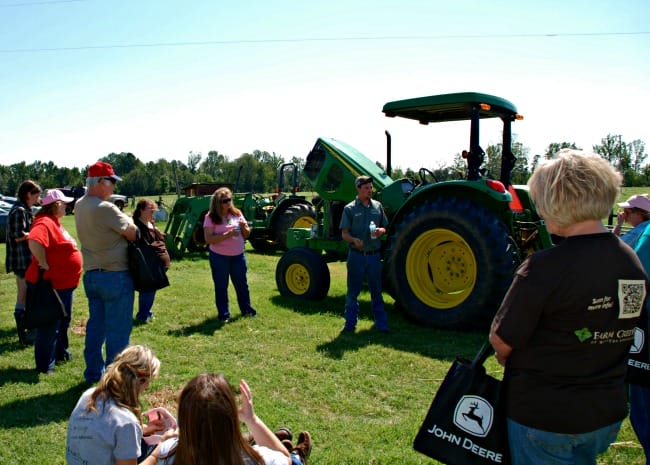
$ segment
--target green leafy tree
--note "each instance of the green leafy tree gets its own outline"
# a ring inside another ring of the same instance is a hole
[[[621,172],[623,173],[630,167],[631,163],[630,156],[627,149],[627,145],[623,141],[621,135],[608,134],[606,137],[601,139],[601,144],[593,145],[593,151],[610,162],[615,167]]]
[[[641,173],[641,168],[647,158],[647,154],[645,152],[645,144],[642,140],[637,139],[628,144],[628,151],[630,155],[632,164],[632,169],[637,173]]]
[[[197,170],[197,169],[202,158],[202,154],[199,152],[196,153],[192,151],[190,151],[188,155],[188,161],[187,166],[191,174],[196,174]]]
[[[544,155],[545,159],[551,159],[558,152],[563,149],[575,149],[580,150],[574,142],[551,142],[547,147]],[[535,166],[538,163],[534,163]]]
[[[142,162],[136,158],[134,154],[129,152],[123,152],[119,153],[111,153],[100,160],[111,164],[116,174],[121,177],[127,174],[138,167]]]

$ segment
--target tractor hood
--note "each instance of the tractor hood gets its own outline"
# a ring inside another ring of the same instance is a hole
[[[385,171],[359,151],[345,143],[331,138],[319,138],[307,157],[303,173],[308,179],[314,190],[319,192],[322,197],[328,199],[346,199],[350,201],[356,197],[355,178],[361,175],[372,176],[374,189],[379,192],[389,185],[393,183],[392,179],[387,175]]]

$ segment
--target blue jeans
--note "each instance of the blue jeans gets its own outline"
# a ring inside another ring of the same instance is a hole
[[[367,281],[371,296],[371,303],[375,324],[377,330],[388,330],[387,313],[385,312],[381,286],[382,282],[382,270],[381,257],[379,253],[371,255],[365,255],[349,250],[347,260],[347,292],[345,308],[345,330],[354,330],[357,324],[359,308],[358,297],[362,288],[364,277],[367,277]]]
[[[136,317],[138,320],[145,321],[149,318],[153,316],[152,309],[156,293],[156,291],[152,291],[148,292],[140,292],[138,300],[138,311]]]
[[[630,417],[630,421],[637,436],[644,450],[646,458],[646,465],[650,465],[650,387],[646,387],[634,385],[629,385]]]
[[[256,315],[256,311],[252,307],[250,301],[250,297],[246,274],[247,272],[247,264],[245,254],[241,254],[236,256],[228,256],[217,254],[210,250],[209,257],[210,264],[215,290],[215,301],[218,313],[219,320],[225,320],[230,318],[228,291],[229,278],[232,280],[236,293],[239,308],[243,315]]]
[[[54,369],[56,360],[61,360],[64,358],[59,358],[59,353],[63,351],[67,352],[67,332],[70,322],[70,318],[72,307],[73,294],[74,288],[73,289],[57,290],[68,316],[64,319],[59,320],[49,326],[36,328],[36,335],[34,343],[34,349],[36,368],[38,372],[45,373]],[[66,344],[65,347],[60,346],[64,340]]]
[[[86,366],[84,376],[87,382],[94,383],[100,379],[107,365],[128,345],[133,323],[134,286],[129,271],[108,272],[104,271],[89,271],[84,274],[83,281],[89,305],[89,317],[86,328],[84,355]],[[106,342],[106,360],[102,355],[102,348]]]
[[[591,432],[578,434],[563,434],[544,431],[522,425],[508,418],[507,423],[512,465],[596,465],[597,455],[606,451],[609,446],[616,438],[622,422],[618,422]]]

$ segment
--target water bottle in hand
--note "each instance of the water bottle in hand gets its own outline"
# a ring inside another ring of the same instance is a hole
[[[376,225],[375,225],[374,221],[371,221],[369,225],[369,230],[371,238],[372,237],[374,237],[376,229]]]

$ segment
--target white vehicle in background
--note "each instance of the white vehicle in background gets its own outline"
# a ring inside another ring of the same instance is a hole
[[[73,212],[75,202],[86,193],[86,186],[78,186],[76,187],[64,187],[56,188],[62,191],[64,195],[74,198],[74,201],[69,204],[67,210],[68,215]],[[127,196],[122,195],[118,194],[112,194],[109,199],[113,203],[121,210],[127,205],[128,200]]]

